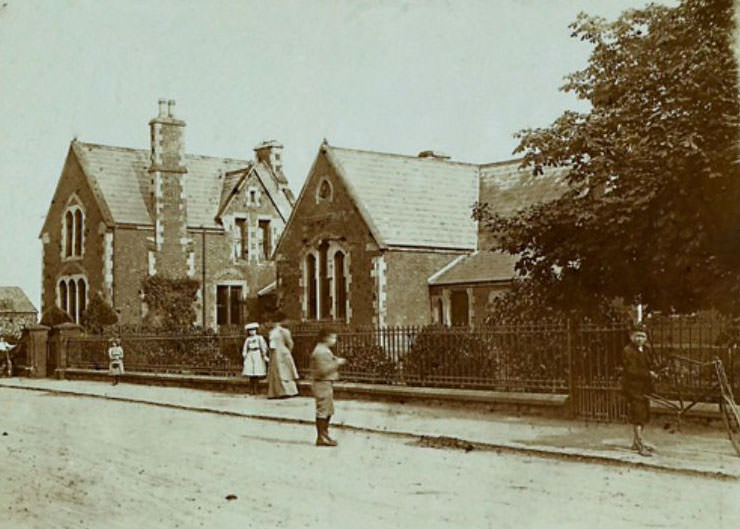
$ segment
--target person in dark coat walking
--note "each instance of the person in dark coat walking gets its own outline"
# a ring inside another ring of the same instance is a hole
[[[650,405],[648,395],[654,391],[654,381],[658,376],[652,369],[652,358],[646,345],[647,337],[645,325],[639,324],[632,328],[630,335],[630,343],[623,349],[622,362],[623,369],[622,378],[622,389],[629,406],[629,420],[633,427],[633,440],[632,449],[644,456],[649,456],[655,448],[643,439],[643,430],[650,418]]]

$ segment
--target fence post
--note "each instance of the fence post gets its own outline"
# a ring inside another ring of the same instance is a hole
[[[576,386],[576,381],[575,372],[576,368],[575,363],[575,357],[573,349],[573,331],[570,317],[566,321],[566,346],[568,366],[568,393],[569,413],[573,418],[577,413],[578,405],[577,407],[578,394]]]

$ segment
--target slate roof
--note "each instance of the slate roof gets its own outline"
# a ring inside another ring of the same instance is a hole
[[[0,286],[0,313],[6,312],[27,313],[37,313],[37,310],[20,287],[8,286]]]
[[[430,158],[426,158],[348,149],[326,146],[326,152],[332,164],[343,179],[349,191],[381,246],[407,246],[474,250],[478,241],[476,224],[471,217],[471,210],[478,197],[479,179],[477,165]]]
[[[488,203],[490,210],[503,216],[510,216],[528,206],[553,200],[562,195],[566,189],[564,177],[568,168],[546,168],[543,174],[535,176],[531,168],[525,169],[520,168],[521,159],[480,165],[480,202]],[[514,266],[519,257],[492,250],[494,234],[481,230],[478,245],[479,251],[459,259],[446,269],[442,269],[428,280],[430,285],[442,285],[472,283],[509,281],[516,275]]]
[[[564,178],[568,168],[545,168],[543,175],[534,176],[532,168],[520,169],[521,159],[480,165],[480,201],[489,203],[492,210],[503,216],[509,216],[530,205],[555,199],[562,195],[566,189]]]
[[[149,225],[153,223],[148,209],[150,176],[148,172],[150,151],[143,149],[134,149],[85,143],[74,141],[72,148],[100,201],[108,211],[112,222]],[[188,170],[183,180],[187,204],[187,225],[193,227],[220,227],[215,219],[222,201],[223,189],[232,183],[226,177],[226,173],[250,166],[252,161],[185,154],[185,164]],[[275,184],[267,190],[278,189]],[[287,197],[280,203],[289,203]],[[266,174],[272,174],[265,168]]]
[[[227,208],[228,204],[235,194],[236,187],[243,179],[248,172],[252,167],[251,163],[248,167],[243,170],[237,170],[236,172],[228,173],[224,175],[220,201],[219,200],[218,215]]]
[[[504,253],[489,251],[477,251],[471,254],[466,255],[455,261],[451,267],[441,270],[429,279],[429,285],[442,285],[487,282],[498,282],[511,280],[515,275],[514,266],[519,257]]]

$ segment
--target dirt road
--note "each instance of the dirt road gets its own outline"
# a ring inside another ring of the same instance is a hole
[[[446,527],[480,528],[596,527],[737,528],[740,523],[740,483],[607,466],[549,460],[491,452],[445,450],[416,446],[406,440],[382,435],[334,432],[342,444],[336,450],[312,446],[314,432],[310,427],[251,420],[133,404],[1,388],[0,393],[0,528],[15,528],[256,528],[283,527],[287,528]]]

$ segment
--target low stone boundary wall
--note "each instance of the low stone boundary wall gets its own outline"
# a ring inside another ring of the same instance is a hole
[[[474,407],[492,411],[513,412],[519,414],[558,417],[572,417],[567,394],[528,393],[403,386],[364,384],[338,381],[335,385],[335,393],[338,398],[350,399],[418,403],[455,407],[459,406]],[[249,380],[241,377],[133,372],[128,372],[120,378],[124,382],[151,385],[189,388],[232,393],[249,393]],[[57,369],[57,377],[72,380],[91,380],[107,382],[111,380],[107,371],[75,368]],[[683,420],[700,422],[711,422],[723,420],[716,404],[698,403]],[[674,412],[652,403],[651,411],[663,421],[670,420]],[[300,395],[311,396],[310,381],[300,380],[298,384]],[[260,381],[261,391],[266,393],[266,381]]]

